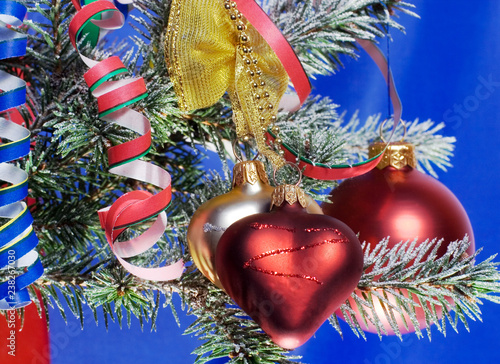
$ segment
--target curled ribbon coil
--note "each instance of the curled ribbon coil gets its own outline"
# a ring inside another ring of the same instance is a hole
[[[8,281],[0,283],[0,310],[14,309],[29,305],[31,301],[27,288],[31,284],[43,274],[43,268],[36,249],[38,240],[32,227],[33,219],[24,200],[28,194],[28,174],[9,162],[29,154],[30,150],[30,132],[25,128],[11,121],[0,117],[0,137],[7,142],[0,142],[0,180],[4,182],[0,187],[0,217],[8,219],[8,222],[0,226],[0,269],[7,270]],[[1,0],[0,5],[0,59],[23,56],[26,52],[27,36],[10,29],[6,24],[20,26],[26,14],[26,8],[21,4],[11,1]],[[26,85],[24,81],[3,71],[0,71],[0,111],[4,111],[24,104],[26,99]],[[16,276],[16,268],[24,268],[24,273]]]
[[[101,224],[105,232],[107,240],[113,252],[121,264],[131,273],[138,277],[149,280],[165,281],[179,278],[183,272],[184,265],[182,259],[171,265],[155,268],[147,268],[133,265],[123,259],[143,253],[152,247],[162,236],[167,224],[167,217],[165,211],[171,200],[171,179],[168,172],[157,166],[138,159],[147,154],[151,146],[151,124],[143,115],[126,107],[148,96],[143,78],[128,78],[115,81],[110,80],[117,74],[128,73],[127,69],[118,57],[114,56],[99,62],[79,54],[89,68],[84,77],[93,94],[97,98],[99,115],[101,119],[132,130],[140,135],[138,138],[112,147],[108,150],[110,172],[157,186],[162,190],[154,195],[146,191],[133,191],[120,196],[112,206],[103,209],[98,212]],[[121,27],[124,22],[124,16],[110,1],[100,0],[89,4],[81,8],[77,6],[78,12],[70,22],[69,33],[72,44],[78,52],[77,41],[88,24],[92,23],[103,29],[113,29]],[[128,241],[116,241],[117,237],[128,227],[156,216],[156,220],[145,233]]]
[[[85,43],[90,45],[91,47],[95,47],[102,38],[108,33],[110,29],[102,29],[97,25],[92,22],[88,22],[83,28],[81,32],[81,36],[85,35]],[[120,12],[126,17],[133,6],[132,4],[132,0],[106,0],[113,3]],[[97,0],[73,0],[73,2],[78,9],[83,5],[87,5]],[[96,20],[105,20],[107,14],[103,14],[98,16],[97,16]]]

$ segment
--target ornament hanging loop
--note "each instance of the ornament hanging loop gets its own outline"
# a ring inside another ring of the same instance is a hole
[[[299,168],[297,164],[287,161],[284,165],[284,166],[289,165],[293,167],[297,170],[299,174],[299,178],[296,184],[294,185],[298,188],[300,184],[302,179],[302,172],[300,168]],[[278,168],[274,168],[273,177],[274,185],[277,186],[278,184],[276,180],[276,175],[277,171],[282,167]]]
[[[383,133],[384,126],[387,121],[391,119],[385,119],[381,124],[379,128],[379,135],[383,143],[388,143],[388,141],[384,138]],[[403,135],[400,141],[400,142],[404,142],[407,134],[407,128],[405,123],[401,118],[399,121],[403,126]]]
[[[233,154],[238,162],[240,163],[243,162],[243,156],[242,156],[240,148],[237,147],[238,143],[238,139],[235,139],[232,144],[232,148]],[[257,151],[256,155],[253,157],[252,161],[255,161],[259,155],[260,153]],[[238,153],[237,154],[237,149],[240,152]],[[244,143],[246,142],[244,141],[243,141]]]

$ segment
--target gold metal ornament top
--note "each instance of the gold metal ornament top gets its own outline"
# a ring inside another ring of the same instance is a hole
[[[232,188],[240,186],[246,183],[253,185],[258,181],[260,181],[266,184],[269,184],[268,178],[265,169],[264,164],[259,161],[254,160],[250,161],[237,162],[233,168],[233,175]]]
[[[260,34],[244,17],[238,10],[236,4],[229,0],[173,0],[171,8],[165,42],[165,52],[169,75],[179,100],[179,107],[184,111],[208,107],[218,102],[227,90],[231,100],[234,120],[238,137],[251,136],[255,139],[258,151],[269,159],[274,166],[279,167],[284,166],[284,159],[267,145],[265,135],[268,126],[276,121],[279,102],[288,86],[288,76],[278,57]]]
[[[407,166],[414,168],[416,167],[416,161],[414,145],[406,142],[395,142],[389,144],[386,149],[382,159],[377,166],[377,168],[382,169],[388,166],[391,166],[397,169],[401,169]],[[374,143],[369,146],[369,159],[377,155],[382,152],[386,145],[386,143]]]
[[[296,185],[290,185],[286,184],[284,185],[280,185],[275,188],[272,194],[271,199],[271,208],[274,206],[280,206],[286,201],[290,205],[291,205],[297,202],[304,208],[308,207],[307,206],[307,202],[305,192],[301,188]]]

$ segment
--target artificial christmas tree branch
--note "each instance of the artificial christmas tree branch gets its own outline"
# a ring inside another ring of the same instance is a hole
[[[342,1],[338,0],[326,1],[304,1],[300,0],[290,1],[269,0],[263,2],[264,9],[268,10],[270,15],[299,55],[309,76],[333,74],[342,64],[340,54],[356,57],[356,38],[365,39],[373,39],[384,36],[389,27],[404,30],[391,16],[397,11],[412,16],[417,15],[408,9],[414,7],[406,2],[388,0],[380,1],[360,1],[356,0]]]
[[[407,289],[432,306],[441,305],[445,302],[433,296],[449,297],[454,301],[446,303],[448,311],[459,307],[461,311],[469,311],[479,318],[480,312],[478,305],[485,299],[499,304],[500,298],[496,294],[500,293],[500,274],[497,268],[499,264],[493,262],[495,255],[480,263],[476,263],[480,250],[472,256],[467,256],[468,239],[451,244],[444,256],[437,258],[436,254],[440,244],[433,240],[417,246],[415,242],[402,242],[390,250],[387,246],[388,239],[383,241],[372,249],[365,245],[364,273],[358,285],[358,289],[363,292],[382,292],[382,296],[378,295],[379,299],[383,301],[383,291],[393,294],[399,289]],[[163,282],[146,281],[124,274],[113,275],[118,269],[108,270],[103,277],[88,273],[83,275],[74,273],[48,273],[37,281],[41,289],[54,283],[62,287],[86,287],[107,281],[106,287],[114,286],[117,292],[129,290],[135,292],[158,290],[163,293],[175,292],[184,295],[201,296],[206,283],[203,277],[190,269],[181,281]],[[412,315],[409,306],[399,307],[389,301],[385,302],[390,310]],[[432,321],[436,317],[429,317],[429,325],[434,324],[440,329],[439,321]],[[401,301],[408,301],[408,297],[398,294]],[[460,315],[460,319],[466,325],[465,317]],[[360,300],[365,306],[370,307],[368,302]],[[219,291],[210,285],[212,291]],[[456,329],[456,323],[452,326]],[[348,310],[346,305],[343,309]]]
[[[468,330],[467,319],[482,319],[479,304],[486,300],[496,303],[500,303],[500,275],[497,268],[499,264],[492,262],[495,255],[479,263],[475,262],[480,250],[470,257],[466,254],[469,244],[467,237],[463,240],[450,244],[445,255],[438,258],[437,253],[441,242],[430,240],[416,247],[416,242],[401,242],[391,249],[387,246],[388,240],[383,241],[375,247],[365,246],[365,272],[357,287],[363,294],[363,298],[352,294],[358,307],[362,307],[364,324],[368,321],[377,326],[379,337],[386,332],[377,323],[378,318],[373,310],[373,300],[378,301],[385,307],[391,326],[401,339],[401,335],[394,319],[395,314],[401,316],[407,325],[413,325],[418,336],[423,336],[417,324],[414,308],[418,305],[409,297],[409,293],[418,299],[424,309],[428,336],[431,337],[430,325],[435,325],[442,334],[446,336],[446,320],[451,324],[454,330],[458,330],[457,324],[460,320]],[[356,334],[365,337],[360,324],[350,312],[350,302],[340,308],[351,328]],[[439,319],[436,313],[437,306],[445,312],[443,318]],[[396,302],[387,300],[386,292],[396,297]],[[339,323],[333,318],[334,327],[341,333]],[[407,322],[403,315],[408,315],[411,322]],[[455,317],[450,316],[451,311],[455,312]]]

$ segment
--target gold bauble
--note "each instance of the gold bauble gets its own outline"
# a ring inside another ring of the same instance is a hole
[[[199,207],[191,219],[187,233],[187,239],[190,251],[194,262],[200,271],[215,285],[222,289],[215,267],[215,254],[218,242],[226,228],[238,220],[250,215],[269,211],[271,204],[271,196],[274,189],[268,182],[263,163],[259,161],[246,161],[235,164],[233,171],[233,177],[232,190],[222,195],[213,198]],[[321,208],[311,197],[306,195],[307,211],[312,214],[323,214]]]

